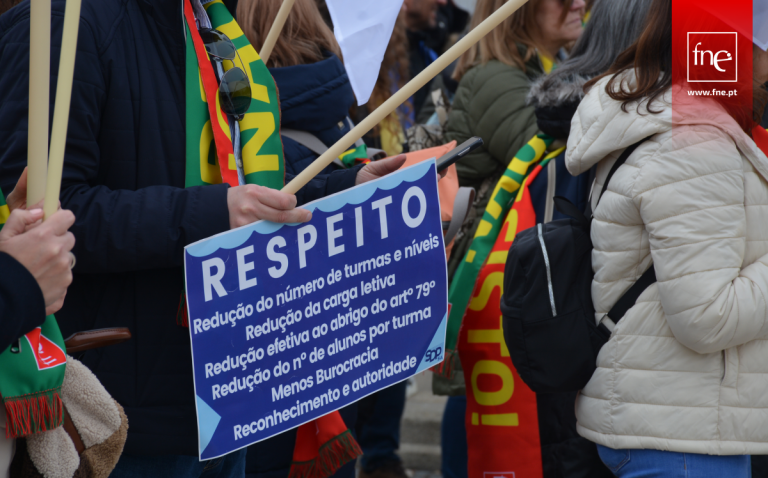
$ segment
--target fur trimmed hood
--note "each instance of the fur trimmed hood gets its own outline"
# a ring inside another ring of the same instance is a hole
[[[586,82],[590,80],[590,77],[578,75],[572,75],[565,77],[558,76],[554,78],[547,76],[538,79],[533,83],[527,98],[527,103],[536,107],[556,107],[566,103],[579,103],[585,95],[583,88]],[[545,81],[551,84],[544,88]]]
[[[527,104],[534,106],[538,126],[541,131],[555,138],[564,140],[568,138],[570,131],[571,120],[584,96],[583,86],[590,78],[580,75],[558,75],[554,77],[546,76],[538,79],[533,83],[527,98]]]

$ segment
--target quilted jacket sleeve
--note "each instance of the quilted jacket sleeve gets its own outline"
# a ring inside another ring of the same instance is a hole
[[[485,65],[478,66],[469,71],[461,81],[453,107],[446,125],[446,139],[462,142],[473,136],[481,136],[485,146],[457,161],[457,171],[462,184],[473,185],[491,175],[500,168],[505,168],[520,148],[538,132],[534,108],[526,105],[526,97],[530,88],[530,80],[521,69],[503,64],[497,61],[492,61]]]
[[[741,155],[732,141],[716,127],[700,125],[680,128],[672,138],[663,143],[655,155],[643,163],[634,185],[633,196],[648,233],[662,307],[674,335],[684,345],[699,353],[712,353],[745,343],[768,333],[768,256],[742,269],[746,243],[745,175]]]

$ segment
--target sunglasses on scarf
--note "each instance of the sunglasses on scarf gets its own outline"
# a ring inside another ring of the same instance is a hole
[[[235,66],[224,73],[220,79],[219,92],[219,98],[222,109],[227,115],[231,115],[238,121],[242,120],[250,105],[252,96],[249,78],[241,68]],[[199,32],[207,52],[215,61],[220,62],[224,60],[234,61],[235,57],[240,58],[232,41],[223,33],[214,29],[200,29]],[[244,66],[241,58],[239,63]]]

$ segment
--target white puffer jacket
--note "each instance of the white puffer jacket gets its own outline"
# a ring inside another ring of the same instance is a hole
[[[710,100],[676,109],[673,117],[670,92],[651,106],[662,114],[639,114],[633,104],[626,111],[605,92],[605,78],[586,95],[573,119],[566,156],[567,168],[576,175],[598,163],[595,191],[600,191],[610,168],[624,148],[650,135],[655,135],[639,147],[614,176],[596,211],[592,227],[594,280],[591,291],[598,321],[653,262],[658,282],[648,288],[616,326],[608,343],[600,350],[596,372],[577,400],[578,432],[586,438],[610,448],[645,448],[707,454],[768,454],[768,206],[768,159],[718,104]]]

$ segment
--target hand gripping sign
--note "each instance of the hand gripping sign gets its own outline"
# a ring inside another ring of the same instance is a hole
[[[443,361],[447,306],[447,275],[434,161],[428,161],[303,206],[314,212],[311,222],[289,226],[262,221],[191,244],[184,252],[201,460],[211,459],[265,439],[329,413]]]

